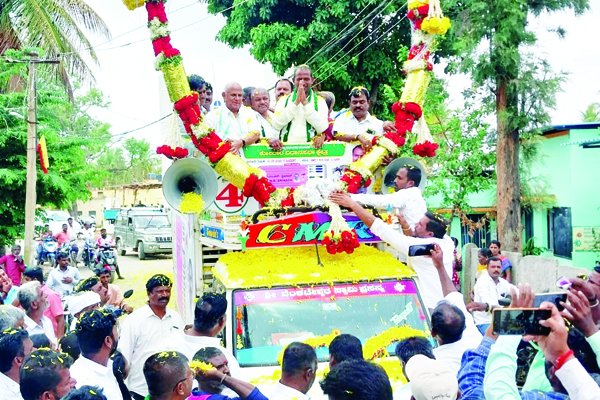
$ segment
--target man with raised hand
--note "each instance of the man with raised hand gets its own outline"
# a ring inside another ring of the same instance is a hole
[[[319,148],[323,145],[324,139],[323,131],[325,132],[329,126],[328,117],[328,108],[324,99],[318,96],[312,88],[315,80],[310,69],[307,65],[297,66],[294,72],[294,83],[296,87],[291,94],[282,97],[278,100],[275,111],[275,116],[272,123],[274,129],[280,131],[280,138],[284,143],[288,142],[293,143],[307,143],[313,141],[315,148]]]
[[[260,127],[252,110],[242,105],[243,97],[243,91],[241,86],[235,82],[231,82],[226,85],[222,94],[225,104],[225,106],[210,112],[204,117],[204,121],[208,127],[213,128],[218,136],[223,140],[227,141],[231,144],[231,148],[230,152],[238,154],[243,147],[254,143],[260,139]]]

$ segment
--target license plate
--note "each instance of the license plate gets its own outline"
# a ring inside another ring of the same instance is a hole
[[[168,244],[164,245],[160,245],[159,247],[162,249],[168,249],[172,248],[172,245]]]

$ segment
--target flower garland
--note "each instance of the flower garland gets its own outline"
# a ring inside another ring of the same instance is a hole
[[[189,364],[190,368],[192,372],[193,376],[197,376],[202,373],[212,370],[216,369],[213,365],[205,362],[195,360],[191,360]]]
[[[308,345],[315,349],[322,347],[329,347],[334,338],[341,334],[340,330],[334,329],[330,334],[317,336],[305,340],[302,342]],[[283,360],[283,356],[287,346],[285,346],[278,354],[277,361],[279,365],[282,365]]]
[[[410,326],[405,325],[403,326],[394,326],[366,340],[366,341],[363,345],[363,355],[366,360],[372,360],[377,358],[389,356],[389,355],[386,349],[392,343],[401,341],[407,338],[416,336],[421,337],[428,337],[429,335],[427,332],[410,327]]]
[[[231,146],[203,123],[198,102],[198,95],[190,90],[180,52],[172,46],[164,4],[164,0],[122,0],[130,10],[145,5],[155,58],[155,67],[162,72],[170,99],[184,124],[185,129],[197,149],[206,156],[213,167],[223,178],[243,190],[244,195],[254,197],[262,206],[275,207],[289,207],[300,204],[299,194],[302,190],[287,188],[276,190],[267,177],[253,169],[237,155],[230,153]],[[429,72],[431,68],[429,47],[434,34],[444,34],[449,27],[449,20],[442,15],[439,0],[408,0],[408,17],[413,25],[412,46],[405,68],[408,75],[401,98],[394,108],[397,132],[389,132],[374,138],[371,150],[346,168],[341,179],[341,189],[356,194],[360,188],[369,186],[374,173],[379,167],[386,156],[397,154],[400,147],[406,143],[405,134],[412,131],[415,121],[422,117],[421,107],[430,78]],[[356,233],[344,226],[340,226],[329,237],[327,250],[341,250],[348,252],[354,249],[356,244]],[[413,152],[418,155],[432,157],[435,153],[434,145],[428,136],[425,141],[419,141]],[[167,155],[171,152],[163,147],[161,151]]]
[[[347,223],[343,217],[339,205],[332,203],[330,205],[329,213],[332,219],[330,229],[325,232],[322,242],[326,247],[328,253],[333,254],[345,252],[348,254],[352,254],[359,245],[357,233],[354,229],[350,229]]]
[[[201,194],[191,192],[189,193],[185,193],[181,196],[180,209],[181,213],[189,213],[196,214],[200,215],[204,208],[204,202]]]
[[[177,158],[179,159],[184,158],[188,156],[188,150],[184,148],[179,147],[173,148],[167,145],[162,145],[156,149],[156,154],[163,155],[170,159]]]
[[[327,253],[321,253],[320,258],[323,266],[318,266],[314,248],[308,247],[277,247],[260,249],[260,251],[248,250],[244,253],[232,252],[222,255],[219,259],[217,267],[213,269],[213,273],[224,285],[240,288],[270,287],[285,285],[308,285],[331,284],[338,282],[376,281],[387,278],[397,279],[414,275],[414,271],[396,259],[392,254],[380,251],[370,246],[360,246],[352,254],[341,257]]]

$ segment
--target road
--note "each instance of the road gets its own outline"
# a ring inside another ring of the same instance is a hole
[[[162,255],[158,255],[154,257],[149,256],[147,260],[139,260],[136,253],[123,256],[118,256],[118,261],[121,273],[124,278],[123,280],[115,279],[114,284],[118,285],[124,293],[128,289],[133,289],[134,293],[127,303],[136,309],[145,304],[147,300],[145,285],[147,280],[153,275],[157,273],[163,273],[173,278],[172,268],[173,262],[171,256]],[[92,271],[79,262],[78,266],[83,279],[93,275]],[[176,309],[175,298],[173,294],[169,307]]]

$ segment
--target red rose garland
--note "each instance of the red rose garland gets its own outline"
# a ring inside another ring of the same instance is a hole
[[[350,231],[345,231],[341,232],[341,238],[335,238],[335,237],[332,231],[327,231],[324,235],[321,243],[326,246],[326,249],[329,254],[333,254],[345,252],[348,254],[352,254],[354,251],[354,249],[360,246],[358,239],[358,235],[354,229]]]
[[[170,159],[175,158],[180,158],[178,159],[184,158],[188,156],[188,150],[184,148],[178,147],[174,149],[171,147],[167,145],[163,145],[159,147],[158,147],[156,151],[157,154],[161,155],[161,154],[166,156],[166,157]]]
[[[436,155],[436,151],[439,147],[438,143],[433,143],[427,140],[423,143],[416,144],[413,148],[413,154],[418,155],[422,157],[433,157]]]

